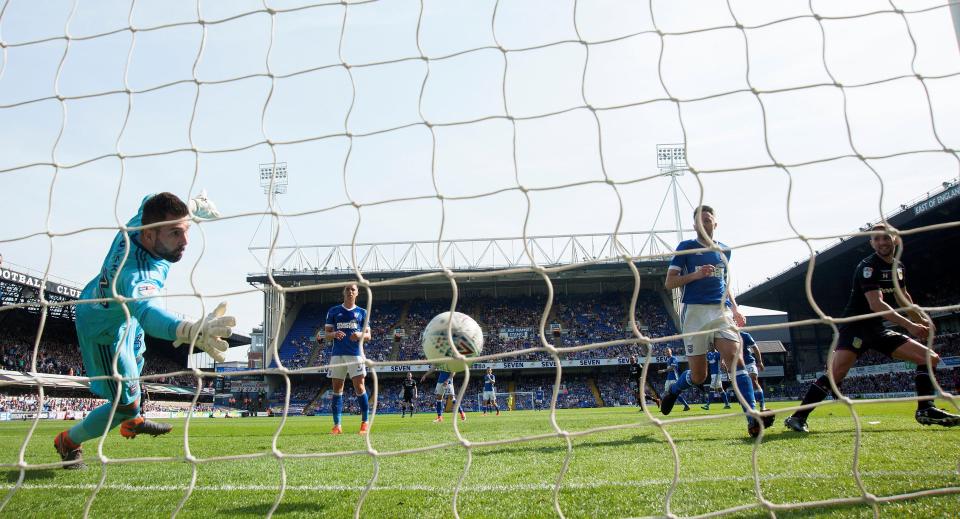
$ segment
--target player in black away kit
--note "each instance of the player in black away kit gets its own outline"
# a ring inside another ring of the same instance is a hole
[[[403,381],[403,402],[401,403],[402,415],[403,418],[408,412],[412,417],[415,408],[414,401],[417,396],[417,382],[413,377],[411,372],[407,372],[407,376]]]
[[[934,330],[932,323],[918,313],[912,312],[913,321],[892,310],[914,303],[907,290],[907,274],[905,266],[895,257],[900,238],[886,232],[871,235],[870,244],[875,252],[860,262],[854,273],[853,286],[843,318],[888,311],[885,315],[840,324],[838,341],[831,368],[838,390],[847,373],[864,351],[871,349],[891,357],[916,364],[915,384],[918,397],[933,397],[934,387],[928,373],[928,362],[934,370],[941,358],[915,339],[884,327],[884,320],[899,326],[918,339],[924,341]],[[960,416],[936,408],[932,399],[920,399],[915,417],[922,425],[939,425],[949,427],[960,425]],[[825,373],[811,385],[802,401],[803,405],[821,402],[831,391],[828,377]],[[798,411],[784,421],[787,427],[798,432],[808,432],[807,418],[813,408]],[[889,231],[885,225],[879,224],[870,229],[875,231]]]
[[[643,366],[639,363],[636,355],[631,355],[630,359],[629,372],[630,384],[635,393],[638,407],[640,407],[642,397],[641,392],[641,387],[646,383],[644,393],[650,397],[659,409],[660,403],[660,398],[657,391],[649,381],[642,380],[642,370]]]

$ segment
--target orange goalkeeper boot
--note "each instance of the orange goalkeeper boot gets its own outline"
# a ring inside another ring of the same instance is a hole
[[[75,470],[82,469],[86,467],[82,459],[82,447],[71,441],[66,430],[55,436],[54,445],[63,462],[63,468],[69,470]]]
[[[172,429],[172,424],[151,421],[145,419],[141,416],[122,422],[120,426],[120,433],[124,438],[131,439],[135,438],[138,434],[148,434],[152,436],[156,436],[169,433]]]

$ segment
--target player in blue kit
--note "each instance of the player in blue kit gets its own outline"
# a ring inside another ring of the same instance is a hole
[[[205,319],[198,322],[184,320],[163,308],[157,298],[165,284],[171,264],[180,260],[188,243],[189,217],[212,218],[220,215],[204,193],[187,205],[170,192],[145,197],[137,214],[127,224],[127,228],[159,224],[153,227],[128,231],[128,238],[122,231],[116,235],[99,274],[85,286],[80,299],[104,301],[77,305],[75,323],[86,376],[91,378],[113,376],[115,364],[122,381],[105,378],[90,380],[90,392],[109,401],[92,411],[79,423],[55,437],[54,445],[66,469],[84,468],[81,444],[120,425],[120,434],[129,439],[141,434],[159,435],[170,432],[172,425],[145,420],[141,415],[140,380],[145,350],[144,334],[174,342],[174,346],[195,342],[196,347],[205,351],[218,362],[222,362],[228,345],[221,337],[230,337],[235,318],[224,316],[226,304],[222,303]],[[118,303],[116,297],[130,298]],[[111,417],[114,401],[117,406]]]
[[[342,433],[341,420],[345,379],[349,376],[352,382],[357,401],[361,414],[360,434],[366,434],[369,429],[368,415],[369,409],[369,401],[365,389],[366,366],[361,342],[371,340],[371,331],[367,318],[366,310],[357,306],[358,288],[356,284],[349,284],[343,288],[343,303],[330,308],[325,319],[325,339],[333,344],[328,376],[332,381],[333,390],[332,407],[332,414],[334,425],[331,431],[334,435]]]
[[[745,332],[741,332],[742,346],[742,354],[745,370],[752,382],[755,399],[761,411],[766,410],[763,390],[759,382],[759,372],[764,369],[762,355],[756,342],[750,334]]]
[[[482,397],[483,415],[486,415],[488,411],[492,412],[495,410],[497,417],[500,413],[496,400],[496,393],[495,389],[496,379],[492,368],[488,368],[484,376],[483,392]]]
[[[721,374],[721,369],[720,354],[714,346],[706,355],[708,366],[708,370],[710,377],[710,391],[704,391],[706,402],[702,407],[705,410],[709,410],[714,395],[717,394],[724,400],[724,409],[730,409],[729,399],[723,385]]]
[[[679,244],[669,266],[665,284],[667,290],[683,287],[682,333],[710,332],[684,338],[687,359],[689,367],[672,387],[662,398],[661,412],[666,415],[670,413],[680,393],[687,388],[703,384],[708,374],[706,355],[712,343],[720,353],[722,362],[731,371],[736,370],[735,382],[747,405],[753,407],[753,387],[749,377],[741,367],[742,360],[738,354],[740,346],[740,336],[733,326],[744,326],[747,322],[741,313],[729,288],[729,266],[731,252],[727,246],[712,239],[718,223],[714,210],[708,206],[699,206],[694,212],[698,238],[694,240],[685,240]],[[760,431],[760,425],[748,414],[747,419],[749,435],[756,436]],[[684,251],[706,249],[714,244],[722,250],[705,250],[683,254]],[[764,417],[764,425],[768,427],[773,424],[773,416]]]
[[[672,352],[672,348],[666,348],[664,354],[667,358],[667,364],[665,368],[658,370],[660,374],[666,373],[666,379],[664,389],[664,395],[670,394],[671,388],[675,386],[679,376],[679,360]],[[679,400],[684,406],[683,411],[689,411],[690,407],[685,398],[678,392],[674,399],[675,401]]]
[[[535,392],[534,410],[540,410],[544,409],[545,399],[544,391],[542,387],[538,387]]]
[[[437,417],[432,422],[440,424],[443,420],[443,412],[447,397],[449,397],[453,406],[457,411],[461,421],[465,420],[465,414],[458,404],[456,399],[456,395],[453,383],[454,373],[450,372],[445,365],[432,366],[420,379],[420,384],[424,383],[427,377],[434,372],[438,373],[435,389],[435,393],[436,399],[435,406]]]

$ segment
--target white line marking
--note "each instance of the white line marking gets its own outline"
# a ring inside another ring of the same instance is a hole
[[[608,487],[619,488],[627,488],[649,486],[670,485],[672,479],[650,479],[635,481],[608,481],[577,483],[562,483],[562,489],[596,489]],[[468,492],[504,492],[553,490],[554,483],[532,483],[528,484],[496,485],[468,485],[460,490]],[[197,485],[193,490],[198,491],[224,492],[278,491],[279,485]],[[868,472],[864,471],[860,473],[864,477],[881,477],[934,476],[941,477],[958,476],[956,471],[884,471]],[[158,485],[104,484],[101,489],[127,491],[186,491],[189,485]],[[287,485],[286,491],[362,491],[366,485]],[[61,484],[25,483],[19,488],[30,490],[92,490],[97,488],[97,484]],[[447,487],[424,485],[385,485],[373,487],[373,491],[405,491],[446,492],[454,490],[452,486]],[[761,476],[761,481],[772,481],[798,479],[822,479],[827,480],[850,477],[849,475],[796,474],[794,475],[775,475]],[[681,483],[753,481],[753,476],[727,477],[681,478]],[[2,484],[0,489],[12,489],[14,484]]]

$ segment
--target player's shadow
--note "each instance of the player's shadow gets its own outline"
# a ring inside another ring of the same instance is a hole
[[[804,438],[813,438],[817,437],[828,438],[838,435],[842,435],[850,438],[854,433],[853,429],[819,431],[815,430],[807,433],[800,433],[775,427],[766,431],[763,438],[762,443],[767,443],[779,441],[793,441]],[[896,434],[903,433],[905,429],[892,427],[884,428],[871,428],[867,429],[862,429],[861,434],[868,435],[879,433]],[[744,436],[742,440],[745,443],[753,443],[756,439]]]
[[[44,469],[40,470],[26,470],[24,477],[24,482],[48,479],[53,478],[57,470],[51,469]],[[9,484],[14,485],[16,484],[20,477],[20,471],[14,470],[6,471],[6,480]]]
[[[282,501],[273,516],[276,517],[282,517],[286,515],[294,515],[298,517],[313,517],[321,515],[325,512],[325,508],[323,504],[316,502],[295,502],[287,503]],[[253,504],[222,511],[227,517],[246,516],[266,517],[268,513],[273,505],[272,501],[268,503]]]
[[[519,444],[506,447],[484,447],[483,449],[475,451],[473,455],[482,456],[498,455],[513,452],[537,452],[545,454],[554,453],[560,451],[566,451],[567,447],[565,442],[559,441],[552,445],[542,445],[536,446]],[[613,440],[600,440],[581,442],[574,439],[574,448],[577,452],[583,449],[613,447],[624,447],[637,445],[647,443],[660,443],[660,441],[649,436],[635,435],[631,437]],[[539,441],[551,441],[554,439],[536,440]]]

